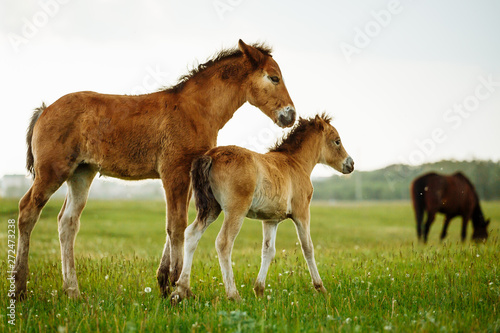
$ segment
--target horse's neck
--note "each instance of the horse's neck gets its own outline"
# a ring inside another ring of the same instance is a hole
[[[218,73],[221,69],[221,65],[216,65],[212,68],[207,68],[205,73],[201,73],[186,83],[186,86],[181,93],[183,100],[193,106],[191,110],[200,119],[205,119],[209,124],[212,129],[218,131],[231,119],[236,110],[242,106],[246,100],[246,93],[243,86],[244,77],[236,78],[231,78],[231,80],[222,80]]]
[[[320,137],[316,135],[312,135],[305,140],[295,151],[289,152],[289,156],[299,165],[301,166],[306,173],[310,176],[315,166],[319,163],[320,151]]]
[[[479,199],[478,197],[477,202],[472,214],[472,220],[474,225],[475,225],[484,221],[484,217],[480,206]]]

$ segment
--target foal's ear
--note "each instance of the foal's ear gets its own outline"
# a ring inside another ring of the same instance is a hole
[[[238,43],[238,46],[240,50],[250,61],[253,65],[257,65],[262,61],[264,57],[262,53],[256,48],[245,43],[240,39]]]
[[[325,127],[324,124],[324,120],[318,115],[316,115],[314,121],[315,119],[315,123],[318,129],[322,131],[322,129],[323,131]]]

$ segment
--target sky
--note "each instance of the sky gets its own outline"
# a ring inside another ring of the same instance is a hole
[[[235,47],[239,38],[248,43],[265,42],[273,47],[273,57],[278,63],[299,116],[308,117],[323,112],[330,114],[347,150],[354,160],[356,169],[367,171],[398,163],[414,165],[446,159],[466,160],[477,159],[500,161],[500,1],[473,1],[396,1],[357,1],[199,0],[185,1],[151,0],[138,1],[124,0],[1,0],[0,5],[0,74],[1,105],[0,112],[0,174],[25,174],[25,134],[32,111],[43,102],[50,104],[67,93],[85,90],[116,94],[134,94],[151,92],[176,83],[178,78],[198,63],[202,63],[222,48]],[[258,109],[245,103],[219,133],[218,145],[234,144],[262,153],[287,131],[277,126]],[[313,176],[329,176],[337,172],[322,165],[314,170]]]

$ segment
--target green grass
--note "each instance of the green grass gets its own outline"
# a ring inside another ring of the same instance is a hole
[[[170,332],[241,331],[253,332],[408,331],[440,332],[473,331],[496,332],[500,330],[499,302],[500,298],[499,250],[500,202],[483,202],[484,215],[492,218],[490,237],[486,244],[460,243],[460,220],[452,220],[447,240],[441,244],[438,239],[442,225],[442,217],[433,225],[428,246],[417,244],[413,214],[408,202],[350,204],[336,206],[314,205],[311,209],[311,230],[319,272],[329,293],[325,296],[315,292],[292,223],[287,220],[280,225],[276,243],[277,253],[267,278],[268,286],[262,299],[256,299],[251,288],[260,266],[261,222],[247,220],[236,241],[233,255],[235,278],[243,302],[235,303],[226,300],[214,244],[222,221],[217,221],[205,233],[196,252],[191,281],[196,298],[185,301],[175,308],[159,296],[155,275],[165,237],[163,202],[90,201],[83,214],[81,228],[76,243],[76,262],[82,299],[69,300],[63,293],[56,217],[62,202],[50,201],[31,237],[29,296],[26,301],[16,304],[16,327],[6,323],[7,281],[4,277],[0,283],[1,303],[1,330],[16,332],[48,331],[71,332]],[[17,218],[17,202],[0,199],[0,244],[7,259],[7,219]],[[6,262],[2,257],[0,269],[6,273]],[[190,208],[190,221],[194,220],[194,210]]]

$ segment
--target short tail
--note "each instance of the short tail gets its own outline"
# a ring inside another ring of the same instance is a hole
[[[212,158],[206,154],[195,159],[192,164],[191,172],[191,176],[193,187],[197,212],[199,221],[205,221],[210,217],[217,218],[221,211],[221,207],[215,198],[211,188],[209,178],[212,166]]]
[[[417,234],[419,240],[422,234],[422,226],[425,208],[425,181],[421,178],[417,178],[419,179],[414,180],[411,186],[411,194],[413,205],[417,226]]]
[[[26,139],[28,149],[27,150],[27,154],[26,167],[30,174],[31,173],[33,177],[35,176],[34,165],[34,158],[32,150],[32,140],[34,127],[38,119],[42,113],[47,107],[46,107],[45,103],[42,103],[42,105],[34,110],[34,111],[31,118],[29,127],[28,127]]]

